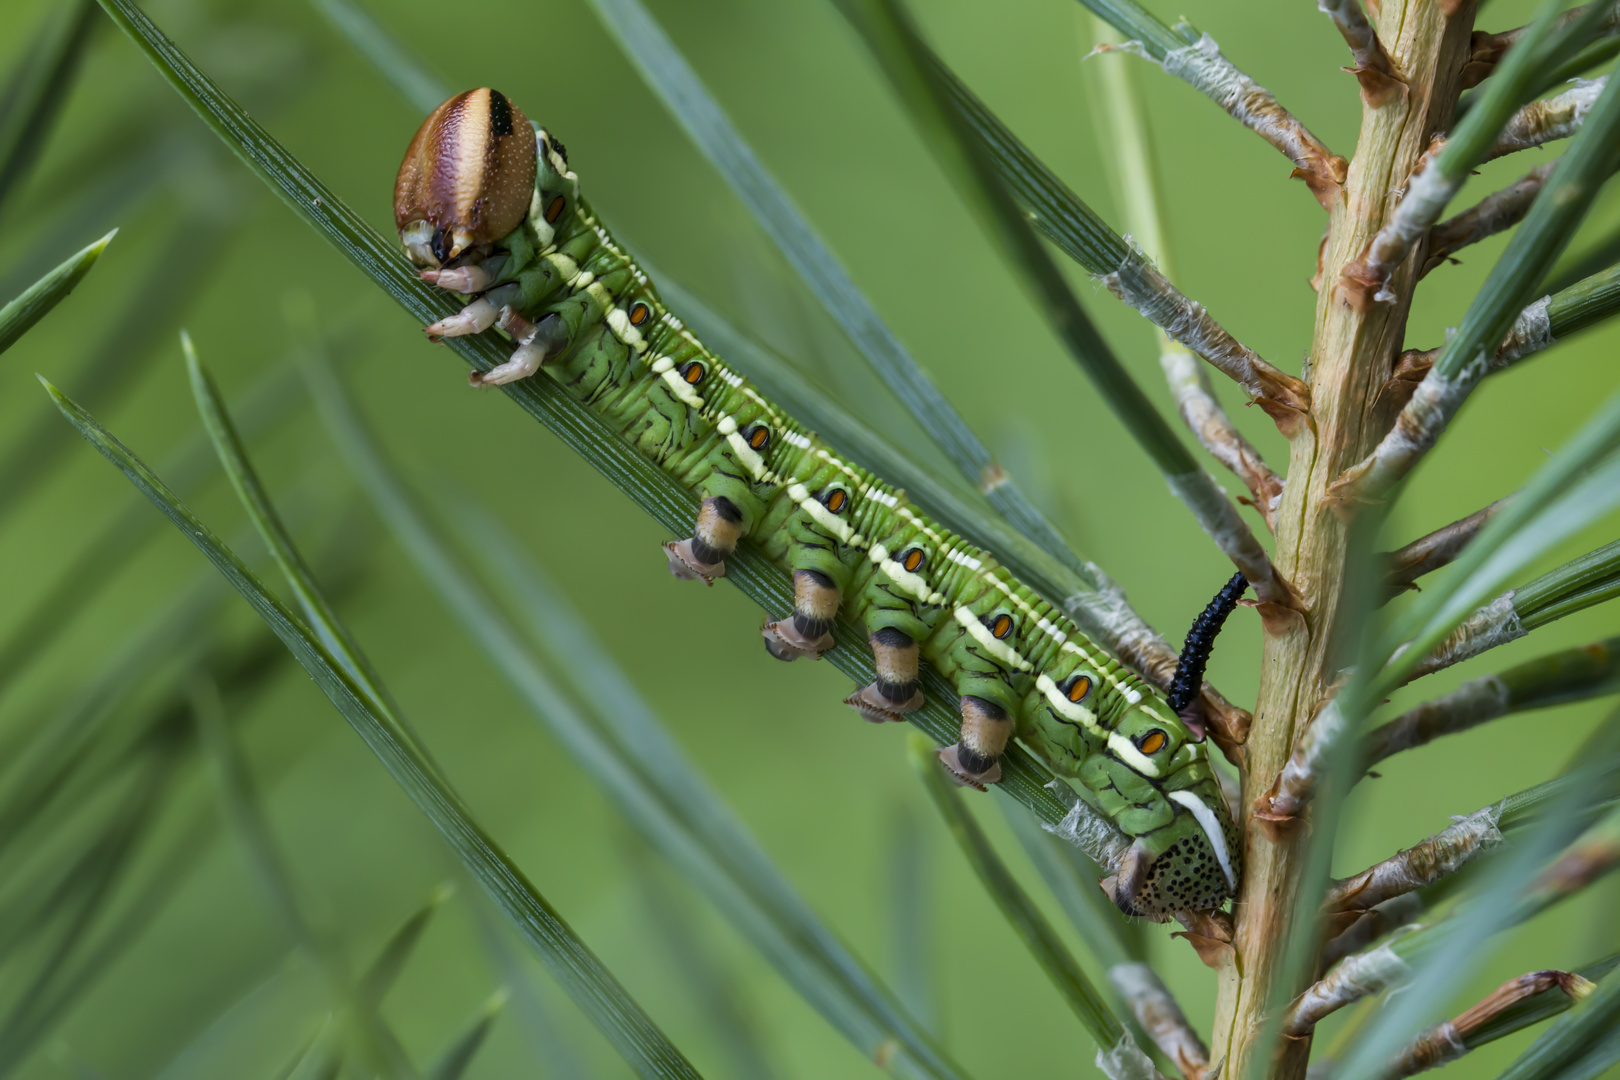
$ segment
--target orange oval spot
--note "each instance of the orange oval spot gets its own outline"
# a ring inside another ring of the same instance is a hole
[[[762,425],[753,428],[748,437],[748,444],[753,450],[758,450],[764,447],[769,441],[771,433],[767,427]]]
[[[845,492],[841,490],[834,490],[828,496],[825,505],[835,514],[840,512],[844,507],[847,500],[847,496]]]
[[[1071,683],[1067,693],[1068,700],[1072,703],[1079,703],[1087,696],[1091,688],[1091,680],[1083,675],[1074,679]]]
[[[632,306],[629,315],[629,322],[634,326],[639,326],[646,321],[650,314],[650,308],[644,303],[638,303]]]
[[[702,381],[706,373],[702,364],[694,362],[688,365],[683,372],[683,377],[686,383],[690,385],[697,385]]]
[[[564,196],[558,195],[547,207],[545,213],[545,219],[548,224],[554,224],[562,214],[566,201]]]
[[[922,566],[924,559],[922,551],[916,548],[912,548],[904,554],[902,564],[905,570],[909,572],[915,572]]]
[[[992,629],[993,636],[997,639],[1002,639],[1008,636],[1012,629],[1013,623],[1009,615],[1003,614],[995,619]]]
[[[1166,742],[1166,736],[1162,731],[1155,729],[1146,735],[1139,744],[1142,752],[1146,754],[1152,754],[1162,749]]]

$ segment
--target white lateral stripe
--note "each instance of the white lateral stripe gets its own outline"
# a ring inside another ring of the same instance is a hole
[[[1168,793],[1168,798],[1188,808],[1192,813],[1206,834],[1230,888],[1236,893],[1237,884],[1219,821],[1214,811],[1190,791],[1181,790]]]
[[[889,551],[880,543],[872,545],[869,551],[869,558],[894,582],[921,602],[937,606],[944,602],[944,598],[941,594],[931,591],[928,582],[920,575],[905,569],[902,564],[889,558]]]
[[[572,258],[558,251],[553,251],[544,256],[547,261],[551,263],[566,283],[570,283],[579,275],[579,268]]]
[[[1003,641],[996,639],[990,631],[970,609],[964,606],[957,606],[954,610],[955,619],[985,649],[1003,663],[1018,670],[1026,672],[1034,670],[1032,665],[1020,654]]]
[[[749,445],[747,439],[735,431],[735,422],[731,421],[732,431],[724,434],[733,451],[742,464],[749,469],[756,481],[764,478],[769,473],[764,459]],[[729,415],[726,420],[731,422]]]
[[[674,390],[677,397],[688,406],[702,411],[704,407],[704,400],[684,379],[680,373],[674,370],[674,360],[666,355],[656,358],[650,365],[651,370],[662,377]]]
[[[1037,677],[1036,684],[1054,710],[1064,718],[1080,724],[1092,732],[1101,732],[1094,712],[1078,703],[1070,702],[1059,686],[1047,675],[1043,673]]]
[[[1130,739],[1112,730],[1108,735],[1108,747],[1116,756],[1135,771],[1149,777],[1156,777],[1160,775],[1157,765],[1148,757],[1142,753]]]
[[[850,526],[833,514],[817,500],[813,498],[802,483],[795,482],[788,489],[789,496],[808,514],[825,528],[837,535],[841,541],[848,543],[854,534]]]

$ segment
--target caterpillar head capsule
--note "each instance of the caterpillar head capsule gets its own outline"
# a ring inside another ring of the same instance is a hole
[[[532,125],[516,105],[496,90],[481,88],[455,95],[439,106],[422,124],[409,146],[397,176],[394,195],[395,222],[412,262],[423,267],[439,267],[477,245],[490,243],[507,235],[523,221],[533,197],[537,166],[537,143]]]

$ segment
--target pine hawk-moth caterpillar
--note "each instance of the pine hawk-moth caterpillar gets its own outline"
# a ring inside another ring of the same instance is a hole
[[[899,720],[925,703],[918,686],[919,664],[933,663],[959,694],[960,738],[939,756],[957,782],[981,789],[1000,780],[999,756],[1015,736],[1058,775],[1078,780],[1084,797],[1133,840],[1108,888],[1125,913],[1163,920],[1178,911],[1213,911],[1237,890],[1241,844],[1202,739],[1161,697],[990,556],[929,519],[885,482],[843,459],[721,362],[664,306],[646,274],[602,226],[582,197],[562,143],[501,94],[485,87],[451,97],[427,118],[411,143],[395,183],[395,220],[407,253],[426,281],[470,298],[461,312],[425,328],[434,337],[481,333],[495,325],[515,342],[508,361],[469,380],[484,387],[545,373],[701,500],[691,537],[663,545],[674,576],[713,584],[744,537],[793,577],[795,608],[763,626],[765,645],[779,659],[815,658],[832,646],[831,625],[840,616],[866,629],[878,677],[844,702],[872,722]]]

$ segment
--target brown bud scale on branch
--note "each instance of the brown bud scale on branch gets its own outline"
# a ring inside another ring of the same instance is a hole
[[[1472,36],[1471,53],[1462,70],[1462,88],[1467,89],[1476,86],[1492,73],[1507,51],[1523,37],[1527,27],[1522,26],[1504,32],[1494,33],[1475,31]],[[1611,11],[1590,28],[1592,41],[1620,33],[1620,11]],[[1566,25],[1582,18],[1588,13],[1588,6],[1569,10],[1558,17],[1557,23]]]
[[[1115,270],[1099,279],[1112,293],[1164,331],[1167,335],[1237,382],[1275,421],[1286,436],[1297,430],[1309,409],[1309,392],[1304,383],[1267,363],[1218,324],[1201,305],[1182,294],[1134,244]]]
[[[1425,236],[1462,185],[1465,178],[1449,179],[1436,162],[1445,141],[1436,138],[1419,161],[1408,180],[1404,196],[1361,257],[1344,268],[1340,281],[1350,302],[1359,310],[1367,310],[1371,304],[1392,302],[1396,299],[1388,286],[1391,275]]]

